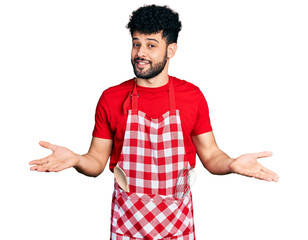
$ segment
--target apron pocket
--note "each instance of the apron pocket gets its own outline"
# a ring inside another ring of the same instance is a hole
[[[116,225],[113,230],[118,233],[127,236],[137,238],[161,239],[173,236],[181,236],[192,231],[193,231],[192,205],[191,194],[189,194],[183,199],[176,199],[172,197],[159,195],[153,195],[133,193],[128,193],[124,191],[117,186],[115,189],[114,208],[113,217],[116,222]]]

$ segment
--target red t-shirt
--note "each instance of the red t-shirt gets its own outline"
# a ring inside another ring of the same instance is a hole
[[[117,163],[122,149],[127,117],[127,108],[131,110],[131,103],[129,93],[133,88],[134,78],[107,89],[102,93],[97,105],[95,117],[95,126],[93,132],[93,137],[108,139],[113,139],[113,148],[111,154],[109,169],[112,170]],[[191,138],[191,136],[200,134],[212,131],[209,115],[209,110],[206,100],[198,87],[186,81],[170,76],[174,85],[176,106],[179,111],[181,120],[186,154],[186,158],[190,163],[193,168],[195,166],[196,154],[196,150]],[[144,112],[152,118],[158,118],[169,110],[169,83],[161,87],[153,88],[144,87],[137,85],[137,90],[139,95],[138,104],[138,109]]]

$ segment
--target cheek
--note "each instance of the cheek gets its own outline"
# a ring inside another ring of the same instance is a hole
[[[131,51],[131,59],[134,59],[136,56],[136,52],[133,48]]]
[[[133,61],[134,57],[133,52],[131,52],[131,58]]]
[[[159,62],[163,60],[164,56],[165,55],[159,52],[157,52],[151,56],[153,60],[154,58],[156,62]]]
[[[164,58],[166,54],[166,49],[164,48],[160,48],[158,52],[157,50],[155,53],[155,56],[156,58],[161,60],[164,59]]]

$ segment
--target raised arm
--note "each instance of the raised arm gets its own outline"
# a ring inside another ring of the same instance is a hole
[[[93,137],[88,153],[83,155],[76,154],[67,148],[59,146],[46,142],[40,142],[40,145],[45,148],[49,149],[53,151],[53,153],[47,157],[37,160],[32,161],[28,164],[33,165],[30,169],[35,170],[41,172],[56,172],[61,171],[68,168],[73,167],[79,172],[85,175],[95,177],[101,174],[106,166],[108,160],[112,149],[113,141],[109,139],[104,139]]]
[[[235,159],[230,158],[227,154],[220,150],[218,146],[217,145],[213,132],[208,132],[203,134],[197,135],[192,137],[192,139],[197,151],[197,153],[203,165],[207,170],[213,174],[217,174],[219,175],[231,173],[230,165],[233,161]]]
[[[228,155],[218,148],[216,141],[212,132],[202,134],[198,135],[192,137],[192,139],[197,151],[197,153],[202,163],[206,169],[210,172],[214,174],[222,174],[235,173],[250,177],[254,177],[260,179],[268,181],[275,181],[277,182],[279,178],[277,174],[266,168],[256,161],[257,159],[270,156],[273,154],[270,152],[251,153],[242,155],[234,159],[229,157]]]

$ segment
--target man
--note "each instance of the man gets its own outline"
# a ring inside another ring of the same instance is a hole
[[[93,137],[90,148],[87,154],[79,155],[66,148],[41,141],[40,145],[53,151],[51,155],[43,159],[31,161],[31,170],[36,170],[42,172],[57,172],[72,167],[82,174],[95,177],[102,173],[111,155],[109,170],[120,169],[124,172],[129,190],[124,191],[120,183],[116,181],[112,205],[111,239],[195,239],[192,200],[189,183],[181,189],[178,181],[188,179],[182,174],[189,174],[195,165],[196,153],[207,170],[214,174],[222,174],[235,173],[268,181],[278,181],[278,175],[259,164],[256,159],[271,156],[270,152],[246,154],[234,159],[230,157],[218,148],[211,127],[207,103],[199,88],[188,82],[168,75],[169,60],[176,54],[178,33],[181,29],[181,24],[177,13],[166,7],[152,5],[139,8],[133,13],[127,26],[130,30],[132,39],[131,61],[136,77],[104,91],[97,105]]]

